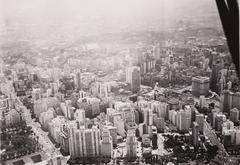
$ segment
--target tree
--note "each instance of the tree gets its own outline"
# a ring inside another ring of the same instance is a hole
[[[209,109],[214,109],[215,107],[215,103],[213,102],[212,101],[209,105]]]
[[[235,126],[240,126],[240,121],[237,121],[235,124]]]
[[[153,134],[152,141],[152,143],[153,149],[157,149],[158,147],[158,139],[157,134]]]

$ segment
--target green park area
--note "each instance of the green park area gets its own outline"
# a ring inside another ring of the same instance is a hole
[[[24,123],[22,123],[17,126],[13,127],[6,128],[2,129],[1,135],[1,139],[0,148],[2,152],[1,156],[1,160],[4,161],[21,157],[22,156],[27,155],[33,153],[35,153],[39,148],[38,142],[38,138],[32,130],[32,128]]]

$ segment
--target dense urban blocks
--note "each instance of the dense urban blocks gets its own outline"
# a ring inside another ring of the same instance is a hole
[[[217,21],[218,14],[212,7],[214,1],[194,1],[189,8],[183,4],[185,0],[170,2],[139,0],[127,3],[120,1],[102,0],[96,5],[86,2],[61,0],[56,3],[47,1],[43,3],[24,1],[11,3],[4,1],[4,10],[7,14],[0,16],[4,21],[0,22],[1,41],[0,50],[0,120],[1,148],[0,153],[3,164],[9,165],[38,164],[50,165],[101,164],[163,164],[167,165],[178,164],[240,164],[238,160],[240,149],[240,123],[239,118],[240,102],[239,98],[240,84],[230,57],[228,46],[222,30]]]

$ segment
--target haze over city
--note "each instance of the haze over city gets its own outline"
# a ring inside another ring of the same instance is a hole
[[[110,165],[139,164],[155,164],[166,165],[189,164],[194,165],[199,164],[240,165],[240,82],[237,76],[236,68],[232,61],[216,5],[214,0],[20,0],[0,0],[0,142],[0,164],[7,165],[47,165],[106,164]]]
[[[20,1],[14,0],[5,1],[3,0],[0,2],[1,6],[0,19],[5,30],[18,27],[13,31],[10,30],[0,34],[5,35],[16,35],[22,38],[33,36],[46,39],[50,36],[74,37],[78,37],[84,35],[99,35],[107,33],[118,33],[122,31],[135,31],[148,30],[149,26],[154,31],[159,31],[166,30],[166,28],[176,26],[179,21],[187,19],[187,21],[191,22],[200,17],[210,24],[206,26],[220,26],[216,5],[214,0],[200,0],[202,1],[188,0],[175,1],[173,0],[152,0],[148,1],[144,0],[133,0],[129,1],[125,0],[121,1],[113,0],[91,0],[87,1],[81,0],[73,0],[69,1],[65,0],[50,0],[52,1],[44,0],[40,1],[24,0]]]

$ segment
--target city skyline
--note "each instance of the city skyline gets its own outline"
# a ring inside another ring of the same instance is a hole
[[[180,164],[203,164],[236,165],[240,164],[240,82],[237,76],[236,69],[232,61],[215,2],[211,0],[203,0],[199,1],[191,0],[133,0],[129,1],[103,0],[73,0],[69,1],[63,0],[21,0],[0,0],[0,68],[0,162],[4,165],[14,165],[35,164],[48,165],[103,164],[113,165],[118,164],[161,164],[165,165]]]

